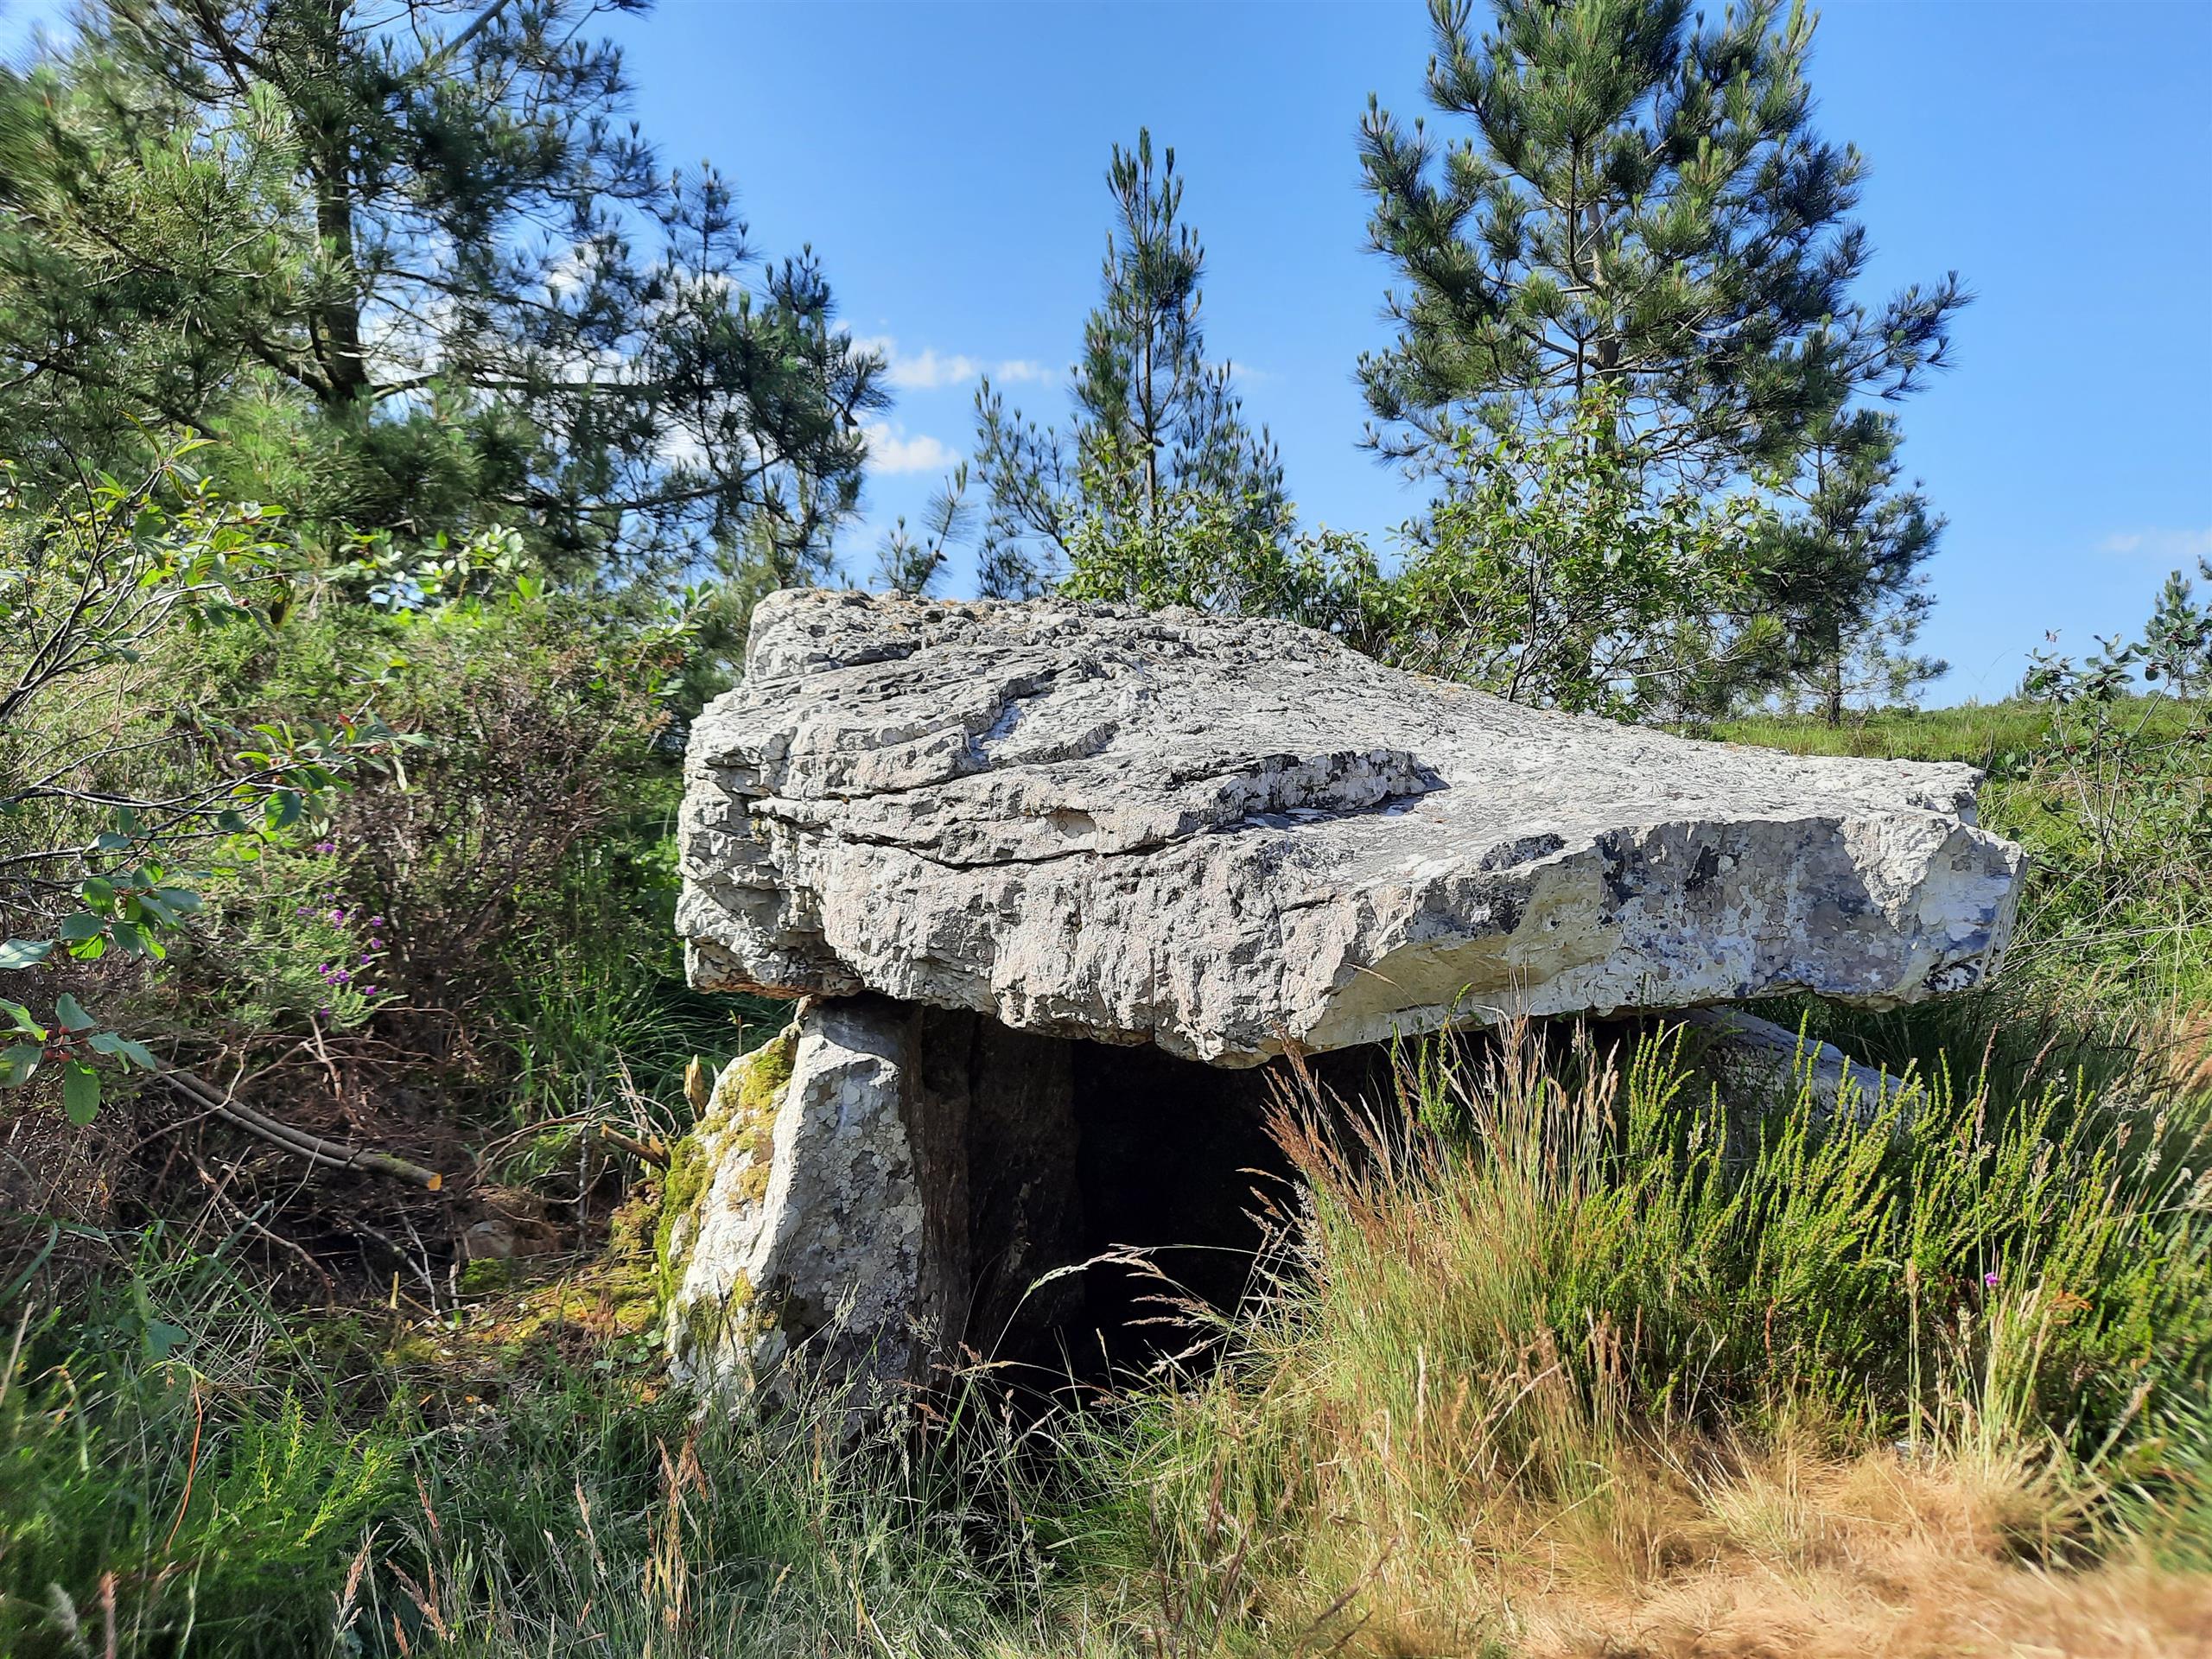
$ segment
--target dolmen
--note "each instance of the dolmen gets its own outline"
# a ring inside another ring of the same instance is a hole
[[[1798,757],[1522,707],[1461,685],[1385,668],[1322,633],[1280,622],[1047,601],[962,603],[806,589],[773,594],[755,609],[741,683],[706,709],[688,739],[678,923],[696,986],[797,1001],[789,1028],[725,1071],[670,1177],[672,1358],[681,1375],[713,1387],[760,1380],[799,1346],[849,1371],[910,1379],[960,1351],[1008,1352],[1107,1317],[1077,1265],[1116,1244],[1188,1245],[1203,1279],[1249,1210],[1272,1062],[1361,1052],[1441,1028],[1534,1018],[1708,1009],[1791,991],[1880,1009],[1975,986],[1999,970],[2024,873],[2021,849],[1975,825],[1976,771],[1962,765]]]

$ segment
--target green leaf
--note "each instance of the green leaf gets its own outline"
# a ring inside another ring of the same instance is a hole
[[[204,908],[204,901],[201,895],[189,889],[168,887],[162,887],[156,889],[155,897],[180,915],[196,913]]]
[[[7,1014],[12,1021],[14,1031],[35,1038],[43,1043],[48,1033],[46,1027],[35,1021],[23,1005],[0,998],[0,1012]]]
[[[96,850],[105,852],[128,851],[134,844],[130,838],[111,832],[103,832],[96,837],[94,845]]]
[[[37,1071],[44,1057],[43,1046],[36,1044],[17,1044],[0,1052],[0,1088],[16,1088],[28,1083]]]
[[[99,910],[108,910],[113,906],[115,894],[113,884],[104,878],[95,876],[86,878],[80,887],[79,894],[87,904]]]
[[[97,1114],[100,1101],[101,1086],[99,1075],[91,1065],[72,1060],[66,1065],[63,1078],[63,1103],[65,1111],[72,1122],[80,1127],[88,1125]]]
[[[73,1033],[92,1029],[99,1023],[85,1011],[72,994],[63,992],[55,1000],[55,1018],[64,1030]]]
[[[76,944],[105,934],[108,924],[104,918],[87,912],[79,912],[64,918],[58,931],[60,941]]]
[[[120,1058],[128,1064],[149,1071],[159,1070],[154,1053],[144,1045],[113,1031],[103,1031],[95,1033],[88,1039],[90,1046],[98,1053]]]
[[[33,941],[10,938],[0,944],[0,971],[16,971],[34,966],[44,961],[54,947],[54,941]],[[67,938],[66,922],[62,937]]]

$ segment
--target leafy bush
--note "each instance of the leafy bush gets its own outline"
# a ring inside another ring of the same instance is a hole
[[[100,1059],[152,1066],[147,1051],[85,1014],[72,987],[54,976],[65,963],[95,963],[109,954],[159,961],[219,870],[235,870],[288,843],[353,773],[391,765],[401,740],[365,705],[334,710],[330,720],[226,721],[177,694],[176,672],[194,649],[220,633],[261,633],[285,605],[299,565],[274,529],[278,514],[258,505],[227,503],[185,464],[202,444],[169,442],[136,484],[88,479],[45,505],[0,493],[0,539],[9,556],[0,590],[0,813],[11,832],[0,863],[0,893],[14,936],[0,945],[0,974],[39,970],[50,1018],[9,1000],[0,1008],[23,1041],[10,1050],[0,1084],[20,1087],[54,1061],[72,1118],[86,1122],[99,1103]]]
[[[1498,440],[1469,430],[1459,435],[1459,475],[1400,571],[1373,596],[1366,648],[1394,664],[1469,681],[1514,700],[1624,718],[1685,718],[1721,712],[1776,668],[1783,637],[1765,614],[1756,582],[1757,536],[1764,512],[1747,494],[1715,501],[1684,486],[1662,487],[1650,462],[1616,442],[1617,404],[1604,396],[1592,397],[1557,435]]]

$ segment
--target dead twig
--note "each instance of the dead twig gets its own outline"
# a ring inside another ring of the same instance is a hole
[[[601,1123],[596,1132],[602,1141],[654,1167],[664,1170],[670,1166],[670,1154],[657,1140],[645,1141],[631,1136],[608,1124]]]
[[[432,1192],[442,1190],[444,1179],[439,1173],[386,1154],[352,1147],[304,1131],[244,1104],[226,1092],[219,1094],[212,1086],[194,1075],[162,1061],[156,1066],[164,1081],[181,1097],[264,1141],[325,1167],[358,1169],[406,1181]]]

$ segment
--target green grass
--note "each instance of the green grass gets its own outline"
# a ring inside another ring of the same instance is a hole
[[[734,1656],[880,1651],[940,1656],[1046,1651],[1047,1566],[1021,1521],[1019,1449],[1007,1427],[875,1415],[835,1389],[808,1391],[778,1416],[695,1416],[690,1403],[659,1385],[647,1351],[610,1349],[594,1362],[542,1355],[467,1389],[436,1357],[460,1334],[371,1316],[319,1323],[256,1307],[216,1261],[184,1258],[151,1274],[154,1316],[179,1339],[158,1354],[130,1331],[71,1332],[57,1319],[26,1333],[0,1396],[0,1653],[265,1656],[426,1651],[517,1656],[572,1651]]]
[[[1948,709],[1884,711],[1832,728],[1818,721],[1796,716],[1759,715],[1721,722],[1712,734],[1718,740],[1786,750],[1794,753],[1967,762],[2002,779],[2024,766],[2042,744],[2051,722],[2047,705],[2018,700],[1992,704],[1967,704]]]
[[[2055,1077],[2101,1087],[2154,1089],[2212,1060],[2212,843],[2208,843],[2204,707],[2158,696],[2067,711],[2026,701],[1883,714],[1833,728],[1812,721],[1766,717],[1726,722],[1716,736],[1797,753],[1967,762],[1989,773],[1979,797],[1980,822],[2025,847],[2030,868],[2012,948],[2000,981],[1974,995],[1873,1016],[1814,1004],[1785,1004],[1769,1012],[1791,1024],[1808,1018],[1815,1033],[1883,1065],[1989,1069],[1997,1093],[2031,1092]]]
[[[1548,1574],[1600,1597],[1718,1552],[1713,1503],[1783,1448],[1836,1465],[1902,1446],[1915,1467],[1972,1471],[2003,1489],[2006,1548],[2075,1564],[2187,1530],[2202,1514],[2203,1443],[2144,1429],[2150,1402],[2200,1424],[2212,1359],[2212,1226],[2196,1203],[2205,1132],[2116,1102],[1994,1101],[1978,1090],[1928,1089],[1871,1120],[1823,1128],[1808,1093],[1777,1104],[1748,1152],[1731,1153],[1724,1115],[1665,1047],[1648,1046],[1618,1071],[1600,1054],[1547,1062],[1527,1043],[1483,1059],[1446,1049],[1408,1077],[1402,1109],[1351,1140],[1310,1110],[1286,1131],[1313,1201],[1264,1299],[1227,1331],[1228,1365],[1134,1402],[1093,1548],[1128,1566],[1162,1553],[1214,1584],[1265,1651],[1363,1612],[1394,1621],[1412,1650],[1465,1651],[1510,1631],[1510,1604]]]

